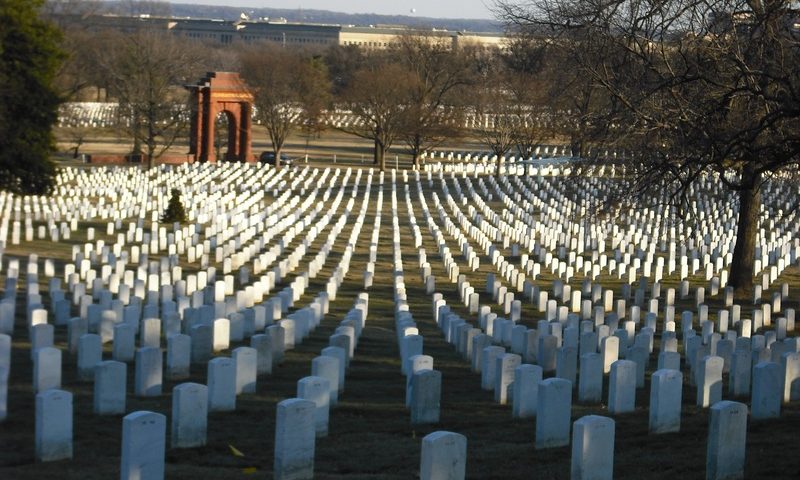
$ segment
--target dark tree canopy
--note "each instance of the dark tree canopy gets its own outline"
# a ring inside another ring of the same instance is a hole
[[[4,0],[0,5],[0,188],[18,193],[29,194],[46,194],[53,184],[57,169],[49,157],[54,150],[54,140],[51,129],[58,119],[58,110],[61,100],[52,85],[63,57],[58,47],[60,33],[54,26],[38,17],[43,2],[39,0]]]
[[[592,139],[597,152],[611,146],[629,151],[622,170],[620,198],[641,206],[655,201],[667,203],[682,212],[691,207],[691,192],[699,182],[712,177],[738,199],[738,225],[729,284],[742,293],[752,288],[756,238],[758,234],[762,184],[771,178],[797,175],[800,157],[800,31],[794,2],[758,0],[700,0],[575,2],[570,0],[537,0],[526,2],[501,2],[498,9],[510,24],[549,39],[550,44],[561,46],[571,61],[563,67],[573,69],[586,81],[582,91],[596,94],[599,88],[605,99],[589,118],[606,129]]]

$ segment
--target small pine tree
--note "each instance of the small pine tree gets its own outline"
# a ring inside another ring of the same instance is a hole
[[[161,217],[161,223],[185,223],[187,220],[187,216],[183,205],[180,199],[181,190],[175,189],[171,189],[171,196],[166,209]]]

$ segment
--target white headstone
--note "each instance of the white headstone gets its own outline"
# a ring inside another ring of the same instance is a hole
[[[680,371],[681,358],[679,352],[669,351],[663,351],[659,354],[657,368],[659,370],[665,369],[669,369],[673,370]]]
[[[208,389],[205,385],[194,383],[183,383],[173,387],[171,429],[171,448],[190,448],[203,446],[206,444],[208,407]]]
[[[681,416],[682,386],[683,377],[680,371],[671,369],[661,369],[653,373],[651,377],[651,384],[649,418],[649,432],[655,434],[675,432],[680,432]]]
[[[538,338],[537,362],[542,368],[545,373],[547,373],[555,371],[557,366],[557,359],[558,339],[556,336],[540,332]]]
[[[512,416],[517,418],[535,417],[539,383],[542,379],[542,369],[537,365],[524,364],[517,367],[514,372],[512,408]]]
[[[134,326],[124,323],[115,325],[114,330],[114,336],[112,350],[112,358],[117,361],[124,362],[130,362],[134,360],[136,348],[135,345],[135,337],[136,331]]]
[[[760,362],[755,366],[753,370],[751,406],[751,413],[753,420],[759,420],[771,418],[778,418],[780,414],[781,403],[783,399],[783,373],[780,365],[772,362]]]
[[[697,370],[696,378],[697,384],[697,406],[707,408],[722,399],[722,375],[724,362],[721,357],[713,356],[706,356],[701,360]]]
[[[559,349],[558,348],[557,358],[556,377],[568,380],[574,386],[576,382],[578,366],[578,348],[565,346]]]
[[[269,335],[263,334],[252,335],[250,342],[250,346],[256,350],[257,356],[257,374],[262,375],[268,375],[272,373],[272,342]]]
[[[236,378],[235,390],[237,395],[241,393],[256,393],[257,363],[257,352],[254,348],[248,347],[238,347],[232,351],[232,358],[235,364]]]
[[[102,361],[102,344],[100,336],[95,334],[84,334],[79,338],[78,357],[78,376],[80,380],[86,381],[90,381],[94,380],[95,366]]]
[[[346,360],[347,354],[345,350],[340,347],[330,346],[322,349],[321,354],[323,356],[330,356],[339,360],[338,368],[339,366],[339,375],[338,390],[340,394],[344,391],[345,376],[346,368]]]
[[[747,406],[741,403],[723,400],[710,407],[711,416],[707,446],[706,480],[723,480],[744,478],[744,470],[746,446],[747,418]]]
[[[37,349],[45,347],[53,347],[54,343],[54,326],[46,323],[41,323],[31,327],[30,331],[31,351],[31,358],[33,358],[33,354]]]
[[[126,405],[127,373],[127,365],[122,362],[111,360],[98,363],[95,367],[94,390],[94,413],[100,415],[109,415],[124,414]]]
[[[423,370],[413,374],[411,384],[411,400],[410,404],[411,416],[411,424],[417,424],[438,423],[440,415],[441,387],[442,374],[436,370]]]
[[[611,365],[619,359],[619,349],[620,345],[619,338],[615,336],[609,336],[602,339],[601,344],[601,353],[603,360],[603,373],[606,374],[611,371]]]
[[[33,387],[35,392],[43,392],[50,389],[57,389],[61,387],[61,379],[62,355],[60,349],[53,347],[45,347],[35,351],[34,358]]]
[[[735,397],[741,397],[750,395],[752,363],[752,353],[748,350],[744,350],[738,349],[733,352],[731,363],[731,368],[729,378],[730,394]]]
[[[800,400],[800,355],[796,352],[786,352],[781,357],[781,364],[783,368],[784,376],[784,382],[783,399],[784,403],[788,403],[792,401]]]
[[[632,412],[635,408],[636,386],[636,363],[629,360],[617,360],[612,364],[609,382],[609,386],[608,409],[611,414],[618,414]]]
[[[314,479],[315,434],[315,428],[314,413],[317,405],[312,401],[293,398],[282,401],[277,405],[275,435],[274,468],[274,480],[301,480]]]
[[[352,351],[352,337],[346,334],[339,333],[329,336],[329,345],[342,348],[346,352],[345,363],[345,368],[349,367],[350,360],[352,357],[351,353]]]
[[[339,364],[339,359],[329,356],[317,356],[312,361],[312,376],[325,378],[329,383],[329,402],[331,406],[335,406],[338,401]]]
[[[497,357],[495,361],[495,375],[494,392],[495,402],[502,405],[507,403],[507,397],[508,387],[514,380],[514,373],[517,367],[523,362],[519,355],[506,353]]]
[[[220,318],[213,321],[213,351],[218,352],[229,348],[230,340],[230,320],[226,318]]]
[[[433,357],[425,355],[416,355],[409,358],[407,362],[409,364],[406,369],[407,372],[406,377],[406,388],[405,405],[410,408],[411,400],[412,381],[414,373],[424,370],[433,370],[434,366],[434,362]]]
[[[163,370],[163,357],[160,348],[154,347],[145,347],[137,350],[135,364],[135,395],[141,397],[149,397],[161,395],[162,390]]]
[[[140,340],[140,347],[160,347],[161,327],[161,320],[158,318],[144,318],[142,321]]]
[[[139,411],[128,414],[123,419],[121,466],[120,480],[162,480],[164,476],[165,465],[166,431],[166,416],[148,411]]]
[[[233,411],[236,407],[236,374],[235,363],[231,358],[225,357],[218,357],[208,361],[208,370],[207,381],[209,398],[208,403],[209,411]]]
[[[181,380],[189,377],[191,361],[191,337],[183,334],[171,334],[167,340],[166,373],[167,378],[171,380]]]
[[[35,416],[35,455],[37,460],[43,462],[73,458],[73,409],[71,393],[53,388],[45,391],[40,392],[36,395]]]
[[[297,398],[309,400],[315,403],[314,417],[315,433],[316,437],[325,437],[328,433],[328,425],[330,402],[330,384],[327,379],[315,376],[309,376],[299,380],[297,386]]]
[[[571,480],[613,480],[615,432],[615,421],[609,418],[593,415],[587,415],[574,422],[572,438]]]
[[[591,403],[598,403],[602,401],[603,385],[603,370],[604,364],[602,355],[599,353],[588,353],[581,356],[580,361],[580,369],[578,391],[578,398],[580,402]]]
[[[272,363],[274,367],[283,363],[284,353],[286,349],[285,344],[285,339],[286,333],[283,327],[279,325],[271,325],[266,329],[266,334],[269,335],[272,342],[272,356],[273,354]]]
[[[190,328],[191,346],[191,361],[195,364],[206,364],[210,359],[213,353],[213,332],[212,327],[205,325],[195,325]]]
[[[541,382],[538,389],[535,445],[536,449],[550,448],[564,446],[569,444],[571,401],[572,387],[569,381],[557,378],[549,378]]]
[[[421,463],[420,470],[420,480],[464,480],[466,472],[466,448],[467,440],[465,436],[456,433],[444,431],[436,431],[425,436],[422,441]]]
[[[483,348],[482,360],[481,379],[481,385],[482,389],[489,391],[493,390],[495,386],[496,364],[496,359],[505,354],[504,347],[494,346]]]

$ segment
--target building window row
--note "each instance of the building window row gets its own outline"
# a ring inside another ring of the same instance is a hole
[[[393,47],[399,44],[395,42],[377,42],[355,41],[344,41],[343,44],[347,46],[350,45],[356,46],[371,47],[385,47],[383,48]]]

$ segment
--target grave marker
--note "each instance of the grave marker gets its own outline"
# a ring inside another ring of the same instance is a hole
[[[309,480],[314,478],[315,428],[314,413],[316,409],[316,405],[313,401],[294,398],[281,401],[277,406],[275,434],[274,469],[274,480]]]
[[[603,416],[589,415],[574,421],[572,439],[571,480],[609,480],[613,479],[615,424],[614,420]]]
[[[424,436],[422,443],[420,474],[420,480],[464,480],[466,472],[466,448],[467,440],[465,436],[456,433],[444,431],[437,431]]]
[[[160,480],[164,478],[165,461],[166,433],[166,416],[148,411],[138,411],[127,415],[123,419],[121,465],[120,480]]]
[[[44,462],[66,459],[71,459],[73,455],[73,399],[71,393],[54,388],[37,393],[35,403],[35,456],[37,461]]]

